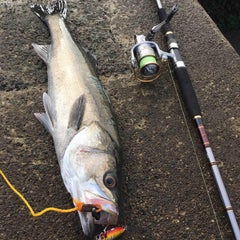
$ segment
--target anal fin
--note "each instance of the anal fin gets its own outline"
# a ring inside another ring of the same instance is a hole
[[[51,122],[50,123],[46,113],[34,113],[35,116],[39,121],[52,136],[53,130],[53,126]]]
[[[56,115],[55,111],[52,106],[51,100],[48,94],[44,92],[43,95],[43,101],[45,112],[46,113],[36,113],[34,114],[37,119],[41,122],[48,132],[52,135],[54,130],[54,124],[56,119]]]
[[[42,60],[46,63],[48,62],[48,56],[50,48],[51,45],[40,45],[33,43],[32,45],[35,51]]]

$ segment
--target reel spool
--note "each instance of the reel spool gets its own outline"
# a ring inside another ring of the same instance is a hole
[[[136,35],[135,37],[136,43],[131,50],[131,56],[132,68],[134,73],[135,79],[136,79],[142,82],[151,82],[155,80],[161,75],[160,66],[163,62],[167,61],[168,57],[172,57],[174,56],[170,53],[165,52],[161,50],[160,49],[156,43],[151,41],[146,41],[145,36],[143,35]]]
[[[153,48],[147,43],[141,43],[135,50],[136,58],[138,62],[139,71],[141,78],[138,79],[141,81],[152,81],[160,75],[160,71],[159,73],[160,68],[160,64],[156,56],[156,54]]]

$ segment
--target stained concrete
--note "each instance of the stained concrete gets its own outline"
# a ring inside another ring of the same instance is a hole
[[[127,225],[129,229],[121,239],[209,239],[213,240],[234,238],[212,176],[206,157],[194,125],[187,115],[187,127],[168,65],[163,66],[163,73],[159,80],[149,84],[141,84],[132,78],[129,49],[134,45],[133,34],[146,33],[154,25],[158,23],[155,1],[131,0],[81,1],[69,0],[67,24],[75,40],[86,48],[98,58],[99,77],[110,97],[118,122],[122,146],[122,155],[120,187],[120,224]],[[0,147],[1,168],[17,188],[25,195],[36,211],[51,206],[66,208],[72,207],[70,198],[62,182],[51,138],[32,114],[43,110],[41,97],[47,86],[46,66],[33,51],[30,43],[35,42],[42,44],[50,43],[49,34],[43,25],[29,9],[29,0],[7,1],[0,2],[0,63],[0,88],[1,92],[0,131],[1,136]],[[175,1],[171,0],[162,2],[169,10],[176,1],[180,10],[171,22],[200,103],[207,131],[238,220],[240,223],[240,177],[239,150],[240,128],[240,104],[239,91],[240,61],[239,56],[234,50],[196,0]],[[77,213],[64,215],[55,213],[50,213],[38,218],[31,217],[27,209],[14,193],[0,179],[0,240],[51,239],[84,239]],[[160,35],[156,40],[160,43],[162,48],[166,50],[163,39]]]

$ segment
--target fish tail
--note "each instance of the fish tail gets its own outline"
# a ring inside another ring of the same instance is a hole
[[[32,4],[30,7],[33,12],[42,20],[45,21],[46,17],[50,15],[54,15],[57,14],[61,17],[66,18],[67,8],[67,4],[66,0],[56,0],[46,5],[36,4]]]

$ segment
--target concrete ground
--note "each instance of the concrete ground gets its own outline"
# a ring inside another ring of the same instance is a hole
[[[154,25],[158,23],[155,1],[134,0],[130,1],[100,0],[85,1],[69,0],[67,23],[74,39],[98,58],[99,77],[110,97],[118,122],[122,146],[122,156],[120,188],[120,224],[127,225],[129,229],[121,239],[160,239],[164,240],[195,239],[217,240],[222,239],[234,239],[203,149],[194,125],[187,115],[186,123],[173,82],[170,69],[166,65],[159,80],[149,84],[142,84],[133,79],[130,68],[130,49],[134,43],[133,34],[146,33]],[[34,52],[31,46],[32,41],[41,44],[50,43],[49,33],[41,22],[29,9],[30,0],[6,0],[0,2],[0,91],[0,137],[0,167],[16,187],[24,194],[36,211],[51,206],[66,208],[72,207],[71,200],[62,182],[51,138],[34,117],[33,113],[43,110],[42,103],[42,93],[47,89],[47,80],[46,67]],[[200,103],[207,131],[239,223],[240,221],[240,162],[240,99],[239,94],[240,58],[196,0],[170,0],[162,2],[169,10],[176,1],[179,6],[179,11],[172,21],[172,25],[178,40],[184,60],[187,66]],[[19,199],[7,186],[4,181],[0,179],[0,240],[36,240],[59,239],[63,240],[84,239],[77,213],[64,215],[56,213],[50,213],[38,218],[31,217],[27,209]],[[161,36],[156,39],[166,49]]]

